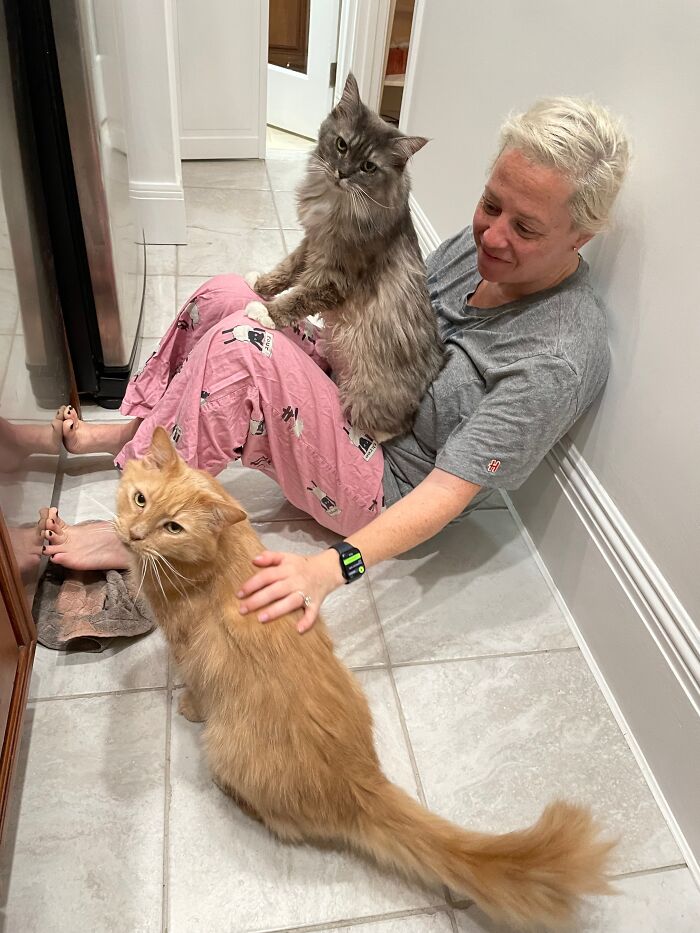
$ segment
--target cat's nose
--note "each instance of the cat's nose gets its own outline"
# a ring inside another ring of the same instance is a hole
[[[344,172],[338,169],[336,171],[336,177],[339,181],[340,180],[344,179],[350,176],[348,172]]]
[[[130,539],[133,541],[139,541],[144,539],[146,535],[146,529],[141,526],[137,525],[131,528],[129,532]]]

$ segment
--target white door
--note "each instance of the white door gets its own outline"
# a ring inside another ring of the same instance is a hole
[[[340,0],[311,0],[309,27],[307,72],[303,73],[268,64],[268,105],[267,122],[272,125],[303,136],[316,139],[319,126],[332,107],[333,87],[331,80],[331,67],[336,61],[338,42],[338,27]]]
[[[175,46],[181,153],[183,159],[263,158],[265,154],[265,124],[268,28],[268,0],[176,0],[176,29]]]

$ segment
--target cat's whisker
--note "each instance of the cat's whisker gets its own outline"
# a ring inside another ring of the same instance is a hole
[[[368,194],[368,192],[360,188],[355,189],[362,195],[367,198],[375,204],[380,207],[384,209],[391,210],[395,209],[392,205],[384,205],[377,201]]]
[[[159,570],[157,566],[154,561],[153,567],[155,574],[156,580],[161,591],[164,599],[167,600],[167,597],[162,583],[160,574]]]
[[[191,603],[188,595],[182,587],[166,568],[166,564],[175,573],[188,583],[187,578],[178,573],[177,571],[164,556],[154,549],[149,549],[148,554],[154,562],[154,566],[157,566],[163,573],[168,581],[179,594],[185,598]]]
[[[195,584],[187,577],[177,570],[171,562],[161,554],[159,552],[159,556],[166,566],[174,573],[183,580],[188,583],[194,586]]]
[[[362,197],[365,193],[360,189],[354,189],[350,189],[351,194],[356,201],[358,208],[358,222],[359,220],[359,210],[361,209],[369,227],[378,231],[378,227],[376,221],[368,204]]]
[[[155,559],[163,573],[166,579],[177,591],[181,596],[186,596],[186,593],[178,583],[176,578],[172,576],[166,565],[164,558],[160,554],[156,554]]]
[[[152,574],[160,589],[164,599],[167,601],[167,599],[162,583],[158,566],[153,555],[147,551],[146,554]]]
[[[159,566],[166,580],[176,591],[181,597],[190,600],[187,594],[170,574],[164,565],[159,562]]]
[[[134,597],[134,602],[138,599],[145,580],[146,573],[147,567],[147,562],[141,557],[141,577],[138,588]]]
[[[190,583],[189,578],[185,576],[175,568],[173,564],[159,551],[153,547],[149,547],[149,553],[150,553],[169,568],[175,574],[186,582]]]

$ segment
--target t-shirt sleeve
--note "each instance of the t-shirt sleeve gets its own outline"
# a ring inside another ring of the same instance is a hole
[[[487,488],[516,489],[523,483],[552,447],[573,425],[577,412],[578,377],[568,362],[558,356],[536,355],[519,360],[497,370],[490,370],[483,374],[489,388],[475,411],[458,423],[437,455],[435,467]]]

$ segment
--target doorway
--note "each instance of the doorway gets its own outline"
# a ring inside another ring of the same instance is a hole
[[[267,121],[269,125],[306,138],[315,139],[320,124],[332,107],[338,40],[340,0],[269,0],[269,21]]]

